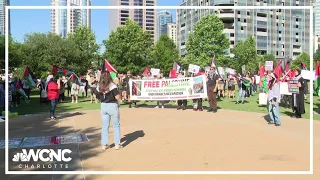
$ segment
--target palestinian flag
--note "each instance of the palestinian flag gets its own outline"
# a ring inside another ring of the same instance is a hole
[[[314,85],[314,95],[320,96],[320,61],[317,61],[315,72],[316,80],[315,78]]]
[[[241,79],[243,82],[243,83],[246,87],[250,87],[251,85],[250,80],[249,80],[245,78],[241,78]]]
[[[32,89],[36,87],[35,81],[34,83],[32,76],[33,77],[31,72],[28,66],[27,65],[24,72],[24,76],[23,74],[25,80],[31,90]]]
[[[63,75],[66,77],[70,77],[73,73],[74,72],[64,69],[63,70]]]
[[[21,86],[22,84],[20,80],[19,80],[16,85],[15,88],[18,93],[21,94],[26,102],[29,103],[29,101],[24,91]]]
[[[173,68],[176,72],[180,72],[181,66],[175,61],[174,60]]]
[[[73,72],[70,71],[71,75],[67,78],[69,78],[67,84],[68,82],[68,86],[71,87],[74,80],[75,79],[77,79],[80,84],[81,82],[81,81],[79,77]]]
[[[301,63],[301,69],[303,70],[307,70],[307,66],[302,62]]]
[[[52,72],[53,74],[56,78],[61,77],[65,74],[64,73],[63,69],[56,67],[58,66],[52,65]]]
[[[106,60],[105,59],[105,63],[102,64],[102,72],[107,71],[109,72],[112,78],[113,81],[116,77],[117,75],[117,70]]]

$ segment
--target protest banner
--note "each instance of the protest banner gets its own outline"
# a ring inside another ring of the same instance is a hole
[[[273,69],[273,61],[266,61],[265,64],[265,70],[268,71],[272,71]]]
[[[134,80],[130,81],[130,96],[131,100],[174,100],[187,99],[206,98],[207,96],[206,75],[200,75],[202,76],[171,79],[151,80]]]
[[[196,74],[200,71],[200,66],[192,64],[189,64],[188,72]]]

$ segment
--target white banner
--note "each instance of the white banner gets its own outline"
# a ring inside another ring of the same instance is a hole
[[[272,71],[273,69],[273,61],[266,61],[265,64],[265,70],[268,71]]]
[[[207,94],[206,77],[205,75],[194,77],[180,78],[172,79],[150,80],[134,80],[130,81],[130,99],[133,100],[173,100],[188,99],[207,98]]]
[[[152,76],[156,76],[160,74],[160,69],[151,68],[150,71],[152,75]]]
[[[304,79],[308,80],[312,80],[312,81],[316,79],[315,75],[315,71],[311,72],[313,71],[306,70],[302,70],[301,73],[301,77]]]

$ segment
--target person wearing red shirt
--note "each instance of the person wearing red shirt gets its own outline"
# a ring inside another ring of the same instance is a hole
[[[57,103],[59,99],[59,94],[60,84],[61,78],[57,79],[59,80],[57,82],[54,77],[52,78],[51,78],[47,86],[47,97],[50,102],[51,102],[50,113],[50,118],[52,119],[56,119],[56,117],[54,115],[55,110]]]

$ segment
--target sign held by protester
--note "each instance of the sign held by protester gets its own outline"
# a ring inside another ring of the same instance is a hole
[[[189,64],[188,72],[197,74],[200,70],[200,66],[192,64]]]
[[[268,71],[272,71],[273,69],[273,61],[266,61],[265,64],[265,70]]]
[[[151,71],[152,76],[156,76],[160,74],[160,69],[151,68],[150,73]]]
[[[202,76],[171,79],[149,80],[132,80],[130,83],[130,96],[131,100],[173,100],[188,99],[207,98],[206,75],[200,75]]]
[[[290,80],[288,84],[288,88],[290,93],[300,94],[299,93],[298,80]]]

